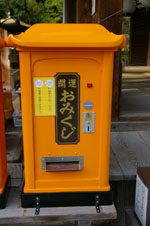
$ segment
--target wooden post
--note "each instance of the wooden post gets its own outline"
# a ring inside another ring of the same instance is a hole
[[[120,109],[121,95],[121,89],[122,75],[121,58],[121,51],[119,51],[115,53],[114,58],[114,63],[113,78],[113,82],[112,86],[113,84],[112,101],[112,120],[114,121],[118,121],[120,113]]]
[[[121,0],[111,0],[111,4],[110,5],[110,0],[97,0],[96,5],[96,12],[94,16],[93,14],[93,20],[92,18],[93,23],[97,23],[101,24],[105,27],[110,31],[115,33],[116,34],[121,34],[122,32],[122,18],[123,10],[122,12],[123,5],[123,1]],[[120,106],[121,86],[121,63],[120,65],[121,59],[121,53],[120,51],[116,53],[114,59],[114,67],[113,86],[112,105],[112,119],[115,121],[117,121],[119,117]]]
[[[72,1],[68,0],[65,0],[65,23],[76,23],[76,0],[70,0]]]
[[[79,23],[92,23],[92,13],[91,15],[92,5],[91,0],[76,0],[76,22]]]

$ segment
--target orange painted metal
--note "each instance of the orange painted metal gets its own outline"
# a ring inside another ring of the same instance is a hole
[[[1,59],[0,62],[0,194],[3,194],[6,183],[8,176],[7,172],[6,159],[6,152],[5,137],[5,133],[4,118],[4,114],[3,101],[3,97],[2,80],[2,76]],[[4,40],[0,37],[0,48],[4,47],[6,44]]]
[[[22,116],[23,130],[24,157],[25,171],[25,180],[24,193],[38,193],[61,192],[110,191],[109,178],[110,133],[111,107],[112,85],[113,65],[114,51],[121,47],[124,47],[126,42],[124,35],[116,35],[108,31],[102,26],[94,24],[38,24],[34,25],[25,32],[15,36],[11,34],[7,40],[7,45],[16,46],[19,53],[20,63],[21,85]],[[34,103],[35,99],[34,94],[34,78],[54,78],[57,73],[75,73],[80,76],[80,114],[79,118],[80,124],[79,130],[80,136],[80,141],[76,144],[61,145],[57,143],[55,134],[56,130],[55,125],[56,116],[37,116],[35,113]],[[84,157],[84,165],[82,170],[61,172],[48,172],[42,168],[42,158],[59,157]],[[91,133],[83,133],[83,112],[95,112],[95,131]],[[90,100],[93,104],[93,108],[89,110],[84,109],[84,103]],[[91,88],[87,88],[87,84],[92,84]]]

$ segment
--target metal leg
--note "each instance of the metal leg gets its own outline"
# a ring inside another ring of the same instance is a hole
[[[100,205],[99,207],[100,203],[99,195],[96,195],[95,201],[96,211],[98,213],[100,213]]]
[[[35,204],[36,208],[35,211],[35,215],[39,215],[40,211],[40,198],[38,197],[36,197]]]
[[[91,220],[78,220],[78,226],[91,226]]]

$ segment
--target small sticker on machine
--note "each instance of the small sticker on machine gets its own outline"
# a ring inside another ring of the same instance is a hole
[[[35,116],[51,116],[55,115],[55,81],[54,77],[39,77],[41,78],[34,77],[33,81],[34,85],[34,110]]]

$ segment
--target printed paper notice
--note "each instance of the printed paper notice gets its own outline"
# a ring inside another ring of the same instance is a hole
[[[55,81],[54,77],[41,77],[35,78],[35,76],[33,81],[34,83],[34,108],[35,116],[51,116],[55,115]]]

